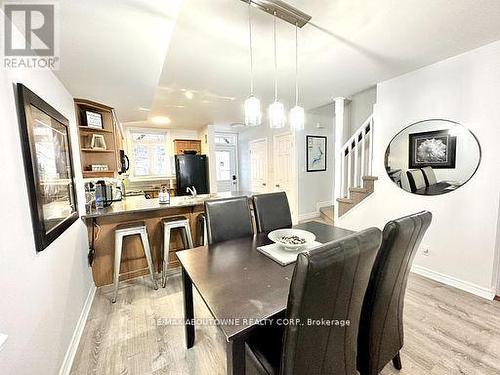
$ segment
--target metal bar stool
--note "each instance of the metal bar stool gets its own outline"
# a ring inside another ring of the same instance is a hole
[[[207,226],[206,217],[204,213],[198,215],[197,222],[197,246],[207,246],[208,244]]]
[[[162,287],[165,287],[167,279],[166,276],[166,272],[168,268],[168,262],[170,246],[170,235],[172,229],[181,229],[183,238],[184,248],[186,249],[193,248],[193,244],[190,226],[187,218],[183,216],[168,218],[162,220],[164,231],[163,261],[162,270]]]
[[[136,235],[140,235],[153,285],[155,290],[158,289],[154,276],[154,271],[151,252],[148,238],[147,229],[145,223],[141,221],[127,224],[117,225],[115,232],[115,249],[114,272],[114,292],[112,302],[116,302],[118,290],[120,271],[123,238],[129,236]]]

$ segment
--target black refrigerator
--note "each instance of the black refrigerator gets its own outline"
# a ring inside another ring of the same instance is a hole
[[[186,192],[186,188],[194,186],[198,194],[209,194],[208,159],[206,155],[200,155],[184,154],[184,155],[175,155],[176,181],[176,195],[179,196],[190,195]]]

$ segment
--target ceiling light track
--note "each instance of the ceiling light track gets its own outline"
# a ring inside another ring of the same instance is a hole
[[[312,17],[305,13],[280,0],[240,0],[246,3],[249,3],[253,6],[281,19],[295,26],[297,25],[300,29],[307,24],[308,24]]]

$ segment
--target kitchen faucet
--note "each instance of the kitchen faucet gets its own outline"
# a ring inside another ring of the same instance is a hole
[[[189,187],[187,187],[186,192],[187,193],[189,193],[193,196],[191,197],[195,197],[197,196],[197,192],[195,187],[193,186]]]

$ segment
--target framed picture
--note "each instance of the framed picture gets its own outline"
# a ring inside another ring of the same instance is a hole
[[[17,84],[19,106],[19,123],[23,156],[31,213],[33,230],[37,252],[42,251],[48,246],[77,220],[79,216],[77,207],[69,130],[69,124],[68,120],[43,100],[23,85]]]
[[[99,129],[103,129],[103,118],[101,113],[91,111],[87,110],[84,110],[84,116],[85,122],[88,127]]]
[[[449,130],[441,130],[437,131],[433,131],[409,134],[409,169],[421,168],[429,166],[435,169],[451,169],[455,168],[456,160],[456,137],[450,135]]]
[[[108,148],[107,147],[104,136],[102,135],[92,134],[91,143],[90,147],[92,148],[90,149],[101,150],[105,150]]]
[[[307,172],[313,172],[326,171],[327,167],[327,137],[323,136],[306,136],[306,158]]]

